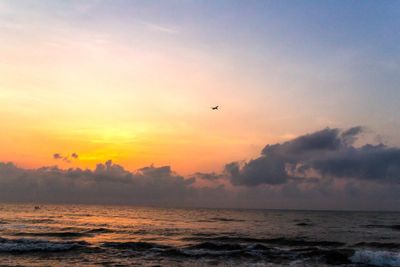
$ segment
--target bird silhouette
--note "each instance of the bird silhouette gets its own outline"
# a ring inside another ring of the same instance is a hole
[[[214,107],[211,107],[212,110],[218,110],[219,106],[218,105]]]

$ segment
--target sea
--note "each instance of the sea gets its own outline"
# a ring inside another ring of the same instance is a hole
[[[0,204],[0,266],[400,266],[400,213],[392,212],[330,211],[253,210],[235,209],[166,208],[120,206],[68,205],[41,205],[37,207],[31,204]]]

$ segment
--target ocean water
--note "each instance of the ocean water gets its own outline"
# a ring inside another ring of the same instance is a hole
[[[31,205],[0,204],[0,266],[197,266],[400,266],[400,213],[386,212],[289,211],[271,210],[188,209],[156,208],[116,206],[62,205],[42,205],[38,210]]]

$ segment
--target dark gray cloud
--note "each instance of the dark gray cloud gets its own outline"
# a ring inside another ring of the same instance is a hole
[[[289,177],[286,172],[285,167],[285,162],[278,158],[268,157],[263,156],[256,159],[250,161],[246,163],[242,166],[236,162],[228,164],[224,167],[233,185],[240,185],[255,186],[261,184],[268,184],[272,185],[283,184],[287,182]]]
[[[284,184],[293,179],[300,179],[314,176],[319,177],[327,177],[368,180],[399,183],[400,181],[400,149],[395,147],[388,147],[382,144],[374,145],[369,144],[359,147],[355,147],[354,144],[358,137],[363,132],[363,128],[358,126],[345,130],[327,128],[320,131],[302,136],[286,142],[266,146],[261,152],[261,156],[243,164],[236,162],[225,165],[225,171],[233,185],[255,186],[263,184],[271,185]]]
[[[400,149],[396,148],[391,148],[381,144],[379,145],[369,145],[369,144],[359,148],[349,147],[331,155],[319,159],[315,159],[305,164],[301,169],[308,169],[312,168],[319,171],[324,176],[328,175],[330,176],[346,178],[347,177],[361,179],[366,179],[387,182],[400,183]]]
[[[194,178],[187,179],[173,172],[169,166],[156,167],[152,166],[146,167],[133,172],[127,170],[111,161],[98,164],[94,170],[76,168],[62,169],[55,166],[32,169],[26,169],[18,167],[12,163],[0,163],[0,201],[26,201],[58,203],[92,203],[115,204],[138,204],[171,206],[212,206],[207,197],[208,194],[217,195],[212,192],[224,190],[220,188],[207,188],[197,189],[192,186],[195,182]]]
[[[223,178],[226,177],[222,174],[217,173],[213,172],[206,173],[204,172],[197,172],[193,174],[192,177],[209,181],[215,181]]]
[[[54,166],[31,169],[21,168],[12,163],[0,163],[0,201],[67,203],[124,204],[166,206],[207,207],[260,208],[325,209],[353,209],[400,210],[400,149],[380,144],[374,145],[370,144],[360,145],[359,137],[363,134],[363,127],[355,127],[343,130],[327,128],[283,143],[268,145],[264,148],[258,158],[245,162],[235,162],[227,164],[222,173],[204,173],[200,172],[184,177],[174,172],[170,166],[149,166],[133,171],[127,170],[122,166],[109,161],[98,164],[94,170],[76,168],[62,169]],[[63,160],[64,156],[57,153],[52,156],[58,160]]]
[[[214,174],[221,177],[213,181],[213,186],[196,186],[196,178],[185,178],[173,172],[169,166],[156,167],[150,166],[132,172],[111,161],[98,164],[94,170],[72,168],[64,170],[54,166],[31,169],[20,168],[12,163],[0,163],[0,201],[63,203],[118,204],[151,205],[160,206],[210,207],[261,208],[334,209],[400,209],[400,184],[375,183],[365,179],[346,180],[344,184],[338,186],[335,178],[329,177],[323,179],[297,178],[299,179],[288,178],[285,183],[227,188],[220,182],[227,181],[220,175]]]
[[[318,179],[289,179],[285,184],[227,188],[220,183],[212,187],[206,186],[196,187],[194,178],[185,178],[173,172],[169,166],[157,167],[152,166],[146,167],[134,172],[129,171],[117,164],[108,161],[100,164],[93,170],[74,168],[64,170],[54,166],[31,169],[20,168],[12,163],[0,163],[0,201],[15,202],[74,203],[101,204],[125,204],[163,206],[253,208],[341,209],[400,209],[400,184],[373,184],[368,180],[358,180],[350,181],[338,187],[334,178]]]

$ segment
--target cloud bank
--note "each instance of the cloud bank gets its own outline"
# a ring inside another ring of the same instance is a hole
[[[267,145],[261,152],[261,156],[242,165],[236,161],[225,166],[225,170],[232,184],[236,185],[255,186],[263,184],[272,185],[285,184],[294,179],[315,178],[325,179],[330,178],[335,178],[369,180],[384,183],[400,183],[400,149],[386,146],[382,144],[373,145],[367,144],[357,148],[353,145],[363,131],[362,127],[354,127],[343,131],[336,129],[326,129],[310,134],[304,135],[287,142],[280,144]]]
[[[94,170],[74,168],[62,169],[55,166],[32,169],[21,168],[12,163],[0,163],[0,201],[19,202],[116,204],[150,205],[165,206],[263,208],[330,209],[353,209],[400,210],[400,149],[382,144],[367,144],[355,146],[364,130],[361,126],[344,130],[328,128],[298,137],[287,142],[267,145],[261,152],[260,156],[247,162],[234,162],[226,164],[223,171],[219,173],[206,173],[198,172],[186,177],[177,174],[168,166],[157,167],[153,166],[145,167],[132,172],[111,161],[98,164]],[[54,154],[55,159],[63,159],[62,154]],[[72,153],[71,158],[78,159],[78,154]]]

